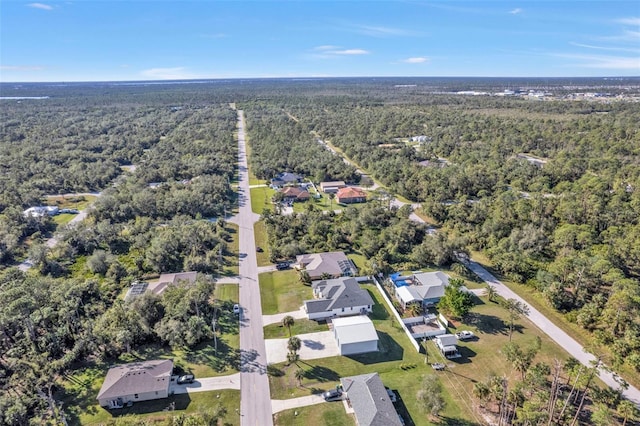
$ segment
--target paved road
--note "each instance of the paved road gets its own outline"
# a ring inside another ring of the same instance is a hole
[[[478,263],[472,260],[464,261],[471,271],[472,271],[487,283],[495,287],[498,294],[506,299],[515,299],[528,306],[529,310],[528,318],[552,339],[562,347],[572,356],[577,359],[583,364],[589,366],[591,362],[595,360],[594,356],[584,351],[582,346],[570,336],[554,324],[538,311],[498,280]],[[640,391],[632,385],[622,393],[626,398],[634,402],[640,406]],[[613,389],[617,389],[621,386],[614,379],[614,375],[608,372],[601,371],[599,375],[600,379]]]
[[[205,378],[198,378],[191,384],[180,385],[176,383],[172,383],[171,388],[174,394],[180,394],[200,392],[229,389],[240,389],[240,373],[230,375]]]
[[[239,264],[239,295],[241,310],[240,322],[241,380],[241,405],[240,412],[242,426],[271,426],[273,422],[268,378],[266,372],[267,360],[264,340],[260,294],[258,283],[258,273],[253,224],[259,219],[259,215],[253,213],[251,209],[250,194],[244,128],[244,112],[238,109],[238,142],[239,184],[238,188],[239,198],[239,212],[237,216],[237,222],[239,226],[239,250],[241,254]]]
[[[272,405],[274,414],[281,411],[313,405],[319,404],[325,402],[321,394],[317,394],[284,400],[271,400]]]

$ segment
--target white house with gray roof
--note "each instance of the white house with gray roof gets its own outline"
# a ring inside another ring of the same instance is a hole
[[[395,286],[395,295],[405,309],[410,303],[418,303],[424,306],[428,306],[436,304],[445,294],[445,288],[449,283],[449,277],[441,271],[436,272],[416,273],[410,276],[398,277],[393,281]]]
[[[327,252],[323,253],[306,254],[297,256],[296,269],[305,270],[308,274],[312,281],[321,279],[325,276],[336,278],[343,276],[355,276],[357,273],[357,269],[351,260],[342,252]]]
[[[173,365],[173,360],[151,360],[114,366],[109,369],[97,397],[100,405],[108,409],[121,408],[129,402],[145,401],[164,398],[168,397]]]
[[[318,281],[312,283],[313,292],[315,299],[304,301],[303,307],[307,315],[308,319],[317,320],[325,320],[331,318],[364,314],[371,312],[374,302],[370,295],[366,290],[362,289],[355,279],[350,277],[340,277],[342,278]]]
[[[332,320],[333,332],[341,355],[351,355],[378,351],[378,344],[379,338],[371,319],[365,315],[359,315],[357,316],[343,317]]]
[[[343,390],[346,394],[347,402],[354,411],[356,422],[358,426],[402,426],[402,423],[386,389],[377,373],[371,373],[357,376],[345,377],[340,380]]]

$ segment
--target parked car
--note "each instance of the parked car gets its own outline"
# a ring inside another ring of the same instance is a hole
[[[475,337],[474,333],[470,331],[461,331],[457,333],[456,332],[456,337],[460,340],[466,340]]]
[[[323,398],[327,401],[337,401],[342,400],[342,391],[338,389],[333,389],[323,393]]]
[[[284,270],[289,269],[290,266],[289,263],[285,262],[279,262],[281,263],[277,263],[276,266],[277,270]]]
[[[441,371],[445,369],[446,368],[445,364],[441,363],[433,363],[431,365],[434,370]]]
[[[189,375],[184,375],[180,376],[177,380],[177,384],[189,384],[193,383],[194,379],[194,375],[188,374]]]
[[[263,250],[260,246],[257,246],[256,249],[256,251],[260,253],[264,251]]]
[[[233,313],[236,314],[240,314],[240,308],[239,304],[234,304],[233,309]]]

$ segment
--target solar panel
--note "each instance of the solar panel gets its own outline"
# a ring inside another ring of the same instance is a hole
[[[140,295],[145,292],[148,286],[148,283],[144,282],[134,282],[131,286],[129,290],[129,295],[132,296],[136,296]]]

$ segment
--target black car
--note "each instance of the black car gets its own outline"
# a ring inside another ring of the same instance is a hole
[[[256,252],[260,252],[259,253],[263,252],[263,249],[262,248],[258,246],[257,248],[256,246]]]
[[[289,264],[285,262],[280,262],[282,263],[277,263],[276,266],[277,270],[285,270],[289,268]]]
[[[188,374],[189,375],[184,375],[179,377],[177,380],[177,384],[189,384],[193,383],[194,379],[194,375]]]
[[[323,398],[327,401],[337,401],[342,400],[342,391],[338,389],[333,389],[323,393]]]

